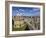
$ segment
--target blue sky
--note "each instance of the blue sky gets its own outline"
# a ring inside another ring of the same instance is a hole
[[[12,7],[12,16],[40,16],[40,8],[30,7]]]

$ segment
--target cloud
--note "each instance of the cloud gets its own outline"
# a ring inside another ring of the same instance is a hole
[[[29,14],[32,16],[40,16],[40,14],[41,13],[37,12],[33,14]]]
[[[15,12],[20,12],[17,10],[15,10]]]
[[[19,11],[25,11],[23,9],[19,9]]]
[[[39,11],[41,9],[37,8],[35,9],[32,10],[34,11]]]
[[[17,13],[16,16],[23,16],[25,14],[23,13]]]

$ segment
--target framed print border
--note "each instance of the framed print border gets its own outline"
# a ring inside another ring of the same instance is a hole
[[[39,3],[29,2],[25,2],[13,1],[5,1],[5,37],[13,37],[24,36],[31,36],[40,35],[44,35],[45,33],[45,4],[43,3]],[[19,4],[23,4],[34,5],[42,5],[43,7],[43,33],[34,33],[22,34],[9,34],[9,4],[16,4],[14,3]]]

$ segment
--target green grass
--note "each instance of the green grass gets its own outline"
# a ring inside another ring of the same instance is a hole
[[[19,27],[20,25],[20,28],[14,28],[13,26],[15,25],[12,25],[12,32],[13,31],[25,31],[25,29],[28,24],[25,22],[24,21],[24,26],[22,28],[20,23]]]

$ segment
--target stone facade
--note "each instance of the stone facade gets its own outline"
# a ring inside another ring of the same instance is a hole
[[[24,22],[26,22],[27,23],[29,28],[31,29],[31,26],[34,30],[38,30],[38,27],[40,30],[40,16],[15,16],[12,18],[14,21],[14,28],[17,27],[19,28],[20,27],[19,24],[21,24],[21,27],[24,26]]]

